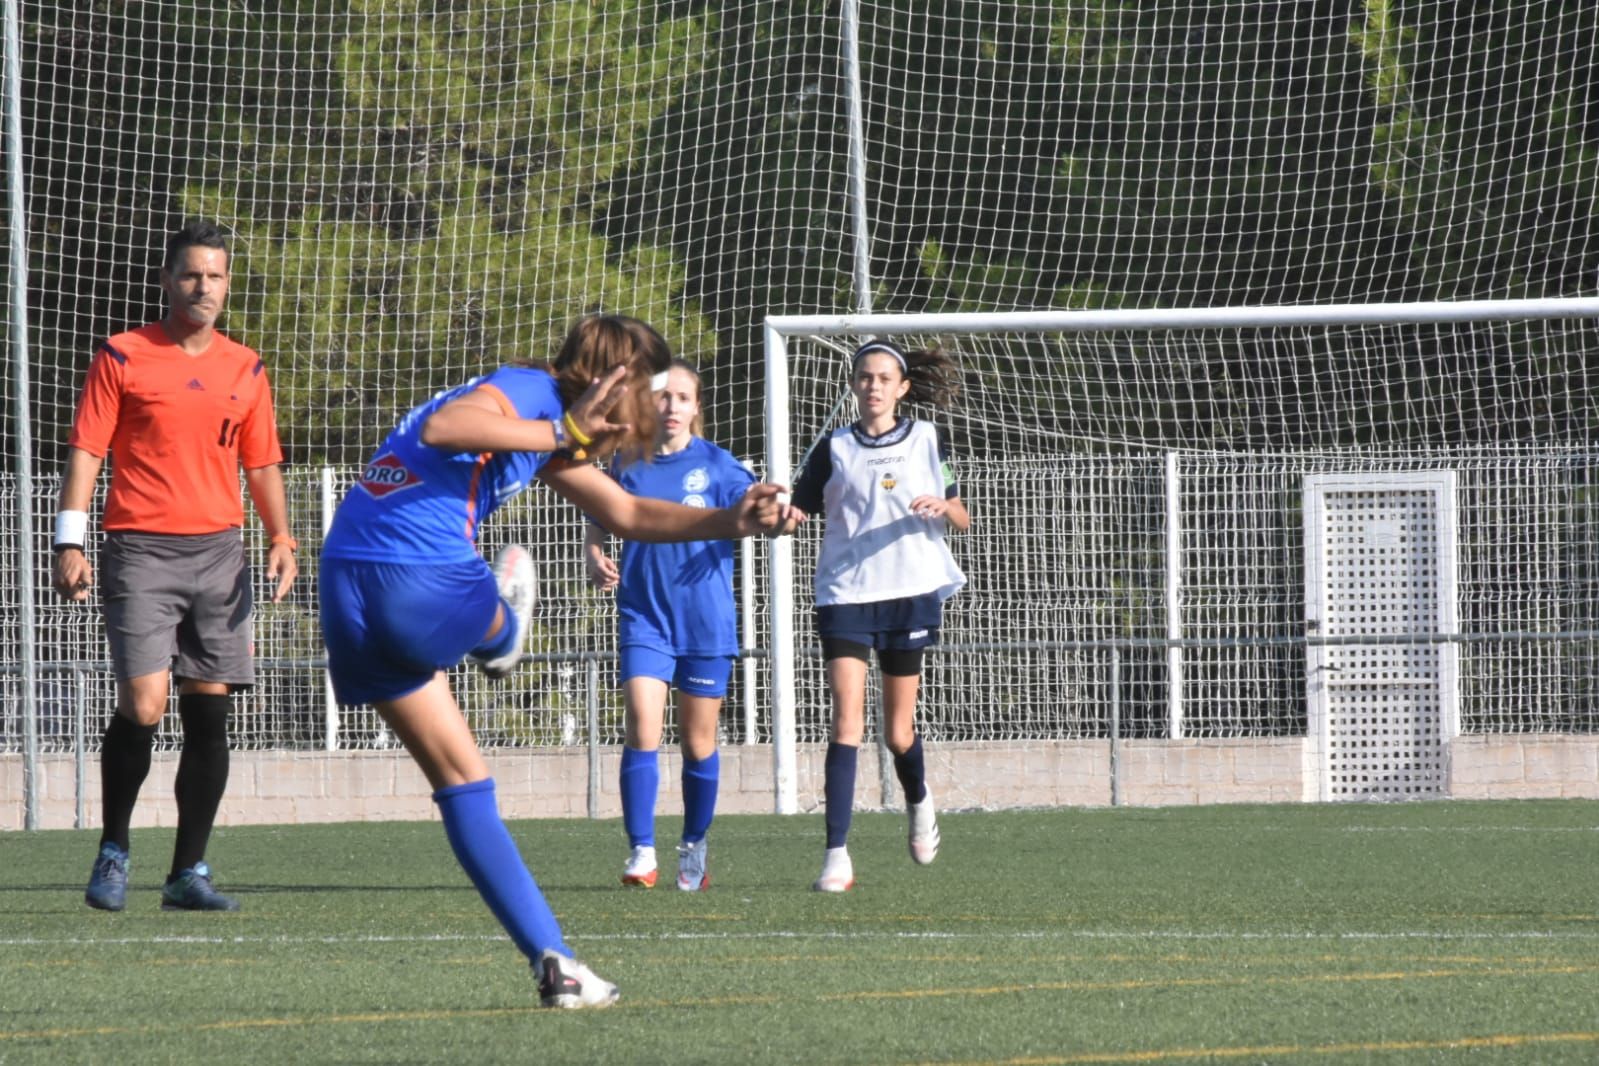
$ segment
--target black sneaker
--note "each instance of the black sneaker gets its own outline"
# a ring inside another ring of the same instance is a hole
[[[598,977],[584,963],[551,950],[545,950],[535,968],[539,975],[540,1004],[545,1007],[564,1008],[606,1007],[616,1002],[619,993],[616,986]]]
[[[215,890],[211,882],[211,871],[206,863],[202,862],[195,866],[184,870],[174,879],[166,883],[162,891],[161,909],[165,911],[187,910],[196,911],[236,911],[240,908],[237,901]]]

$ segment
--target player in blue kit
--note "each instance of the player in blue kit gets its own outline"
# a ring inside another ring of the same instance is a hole
[[[685,821],[678,850],[678,889],[700,891],[709,885],[706,836],[713,817],[719,784],[718,719],[738,643],[732,583],[733,546],[726,540],[666,544],[624,543],[619,569],[607,554],[605,530],[591,524],[585,534],[584,559],[591,581],[598,589],[617,589],[621,683],[626,706],[625,735],[619,778],[624,823],[631,850],[621,878],[624,885],[653,888],[658,876],[654,834],[655,805],[659,786],[658,754],[669,687],[678,688],[678,719],[683,755],[681,787]],[[660,425],[652,458],[612,464],[612,476],[631,494],[701,507],[724,507],[741,499],[756,479],[730,453],[703,438],[699,374],[688,362],[674,359],[663,387],[655,395]]]
[[[656,419],[651,388],[669,365],[671,352],[661,335],[641,321],[616,315],[589,315],[574,323],[552,365],[507,366],[447,391],[410,412],[380,446],[337,510],[323,548],[320,575],[321,615],[335,695],[342,704],[371,703],[411,754],[431,784],[451,847],[487,905],[534,967],[543,1006],[592,1007],[614,1003],[618,990],[577,960],[498,813],[493,780],[443,671],[469,656],[493,676],[504,676],[520,662],[533,599],[532,560],[523,547],[506,548],[491,571],[475,548],[477,530],[496,508],[538,479],[623,536],[643,540],[700,540],[745,536],[771,529],[778,521],[777,486],[755,486],[734,506],[713,510],[633,497],[586,459],[641,452],[654,441]]]
[[[945,446],[932,424],[898,415],[901,399],[947,407],[958,394],[958,369],[941,348],[907,351],[887,340],[872,340],[853,352],[850,388],[858,404],[858,421],[835,431],[815,449],[798,477],[783,528],[786,533],[809,515],[824,514],[826,522],[815,575],[816,619],[832,702],[832,736],[824,762],[826,849],[822,871],[812,887],[822,892],[845,892],[855,881],[847,845],[864,717],[868,657],[875,648],[881,674],[885,739],[907,802],[909,851],[914,861],[926,865],[935,859],[941,841],[914,719],[924,648],[937,643],[944,601],[966,583],[945,542],[946,529],[967,530],[971,520],[949,467]]]

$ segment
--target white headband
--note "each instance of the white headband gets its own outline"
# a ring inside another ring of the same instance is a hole
[[[651,379],[651,391],[659,391],[667,388],[669,372],[663,371],[654,375]]]
[[[883,341],[871,341],[857,349],[852,359],[852,366],[858,365],[861,359],[867,355],[879,352],[889,354],[894,358],[903,374],[908,374],[908,365],[905,355],[896,345]]]

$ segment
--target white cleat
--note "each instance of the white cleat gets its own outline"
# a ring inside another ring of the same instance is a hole
[[[552,949],[542,952],[538,965],[540,1002],[543,1007],[568,1009],[605,1007],[615,1003],[619,995],[617,986],[598,977],[582,962],[560,954]]]
[[[907,805],[908,821],[908,839],[910,855],[917,864],[926,865],[933,862],[939,850],[940,838],[931,791],[927,790],[922,801]]]
[[[516,634],[509,652],[491,659],[473,658],[489,678],[499,681],[510,675],[521,662],[537,596],[537,583],[533,559],[527,549],[519,545],[509,545],[498,553],[492,567],[499,593],[510,608],[504,624],[516,626]]]
[[[626,886],[645,888],[653,888],[657,883],[658,871],[655,847],[646,845],[632,847],[622,875],[621,883]]]
[[[710,881],[707,866],[707,843],[704,838],[694,844],[682,843],[678,844],[678,864],[677,887],[684,892],[703,891],[709,887]]]
[[[852,862],[846,847],[840,847],[826,849],[822,872],[812,886],[814,891],[830,893],[842,893],[850,889],[854,882]]]

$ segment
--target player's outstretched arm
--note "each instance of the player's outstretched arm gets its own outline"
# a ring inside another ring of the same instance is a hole
[[[450,452],[552,452],[560,446],[554,423],[543,419],[527,420],[505,413],[498,398],[488,390],[474,389],[445,405],[430,415],[422,429],[421,439],[424,444]],[[621,383],[627,374],[627,366],[618,366],[602,379],[593,382],[568,413],[584,437],[591,440],[629,429],[628,424],[611,422],[608,415],[628,389]]]
[[[772,532],[773,537],[791,534],[808,519],[808,514],[800,508],[790,503],[781,506],[777,526]]]
[[[784,488],[766,482],[752,486],[736,506],[719,509],[692,508],[667,501],[635,496],[622,489],[614,480],[592,465],[553,461],[540,470],[538,477],[616,536],[636,541],[663,542],[737,538],[776,531],[782,510],[777,500]]]

